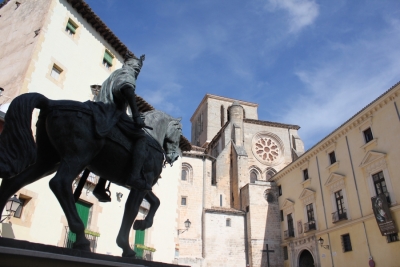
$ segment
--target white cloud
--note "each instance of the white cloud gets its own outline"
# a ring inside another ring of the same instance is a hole
[[[392,23],[389,30],[371,35],[366,39],[358,40],[349,45],[332,44],[332,48],[334,52],[332,58],[319,59],[320,62],[307,69],[298,70],[296,74],[307,90],[300,95],[293,96],[288,111],[282,116],[281,121],[300,125],[302,128],[300,133],[305,141],[306,147],[310,147],[343,123],[393,85],[400,80],[400,53],[398,46],[400,39],[400,29],[396,23]]]
[[[310,25],[314,23],[315,19],[319,16],[319,8],[314,0],[268,0],[270,5],[274,9],[282,9],[288,12],[289,18],[289,22],[290,32],[297,32],[305,27]]]

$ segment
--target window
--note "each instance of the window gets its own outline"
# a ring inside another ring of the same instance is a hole
[[[336,161],[336,159],[335,152],[333,151],[329,153],[330,164],[334,164]]]
[[[294,227],[292,214],[288,214],[287,216],[288,230],[288,237],[294,237]]]
[[[313,208],[313,204],[312,203],[307,205],[306,204],[307,221],[308,222],[304,224],[304,230],[305,232],[313,230],[317,229],[316,228],[316,226]]]
[[[212,163],[212,173],[211,177],[212,181],[211,180],[211,185],[215,185],[213,186],[217,185],[216,170],[216,161],[215,159]]]
[[[229,219],[226,219],[226,225],[227,227],[231,227],[231,219],[227,218]]]
[[[389,243],[399,241],[399,238],[398,233],[393,233],[395,234],[390,234],[386,236],[387,238],[387,242]]]
[[[372,175],[374,186],[375,190],[377,195],[381,194],[385,194],[388,204],[392,203],[391,202],[388,190],[386,184],[384,176],[382,171]]]
[[[336,222],[345,219],[347,219],[347,215],[346,210],[344,203],[343,192],[344,191],[340,190],[334,193],[336,208],[337,211],[333,213],[333,222]]]
[[[309,179],[308,170],[309,169],[304,169],[303,172],[303,177],[304,181]]]
[[[15,212],[13,216],[17,218],[21,218],[22,212],[24,207],[27,203],[30,200],[26,199],[20,197],[19,199],[21,202],[21,204]]]
[[[367,128],[367,129],[363,131],[365,142],[366,143],[367,143],[373,140],[373,135],[371,129],[372,128]]]
[[[220,194],[220,205],[222,208],[222,194]]]
[[[250,183],[255,183],[255,182],[257,179],[257,173],[255,171],[251,171],[250,176]]]
[[[288,250],[287,246],[284,246],[283,249],[284,260],[288,260]]]
[[[278,195],[281,196],[282,194],[282,188],[280,184],[278,187]]]
[[[276,174],[276,170],[274,168],[270,168],[270,170],[269,168],[266,174],[266,181],[270,181],[268,180],[270,179]]]
[[[60,74],[61,74],[63,70],[58,66],[55,64],[53,64],[53,65],[50,76],[56,80],[59,80]]]
[[[70,19],[69,19],[66,26],[65,30],[68,34],[72,36],[75,35],[76,31],[78,27],[76,23],[75,23]]]
[[[308,222],[313,222],[315,221],[313,208],[313,204],[312,203],[307,205],[306,204],[307,216]]]
[[[342,235],[341,237],[343,252],[347,252],[352,251],[351,241],[350,239],[350,235],[348,234],[344,234],[346,235]]]
[[[113,60],[114,56],[107,50],[105,50],[103,61],[103,64],[107,69],[111,68],[113,64]]]
[[[187,197],[181,197],[181,204],[182,206],[186,206],[187,204]]]
[[[249,206],[246,206],[246,212],[249,212]]]
[[[182,168],[181,180],[183,181],[187,181],[187,170],[183,169]]]
[[[280,210],[280,213],[281,221],[284,221],[284,214],[283,210]]]

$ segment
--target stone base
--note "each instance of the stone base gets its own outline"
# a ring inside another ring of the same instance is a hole
[[[113,256],[88,252],[42,244],[0,237],[0,265],[10,267],[20,267],[24,266],[37,267],[47,266],[68,267],[107,267],[111,266],[120,267],[177,267],[178,265],[127,258]]]

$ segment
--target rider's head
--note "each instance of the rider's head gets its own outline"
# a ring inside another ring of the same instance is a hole
[[[143,62],[145,59],[145,55],[142,55],[139,59],[132,53],[128,51],[125,56],[124,65],[130,67],[134,69],[136,78],[139,74],[142,66],[143,66]]]

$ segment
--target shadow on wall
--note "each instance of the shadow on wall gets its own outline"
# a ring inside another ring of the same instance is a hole
[[[16,239],[15,238],[14,232],[12,228],[12,224],[10,223],[0,223],[0,237]]]
[[[278,189],[276,185],[273,185],[270,189],[266,189],[264,195],[268,204],[267,218],[265,226],[265,232],[264,236],[265,244],[263,246],[262,250],[266,250],[266,244],[268,245],[268,250],[272,252],[263,251],[261,258],[261,266],[268,266],[267,261],[267,254],[269,257],[269,261],[270,267],[275,267],[282,266],[283,260],[283,253],[281,245],[281,228],[280,211],[278,203]]]

